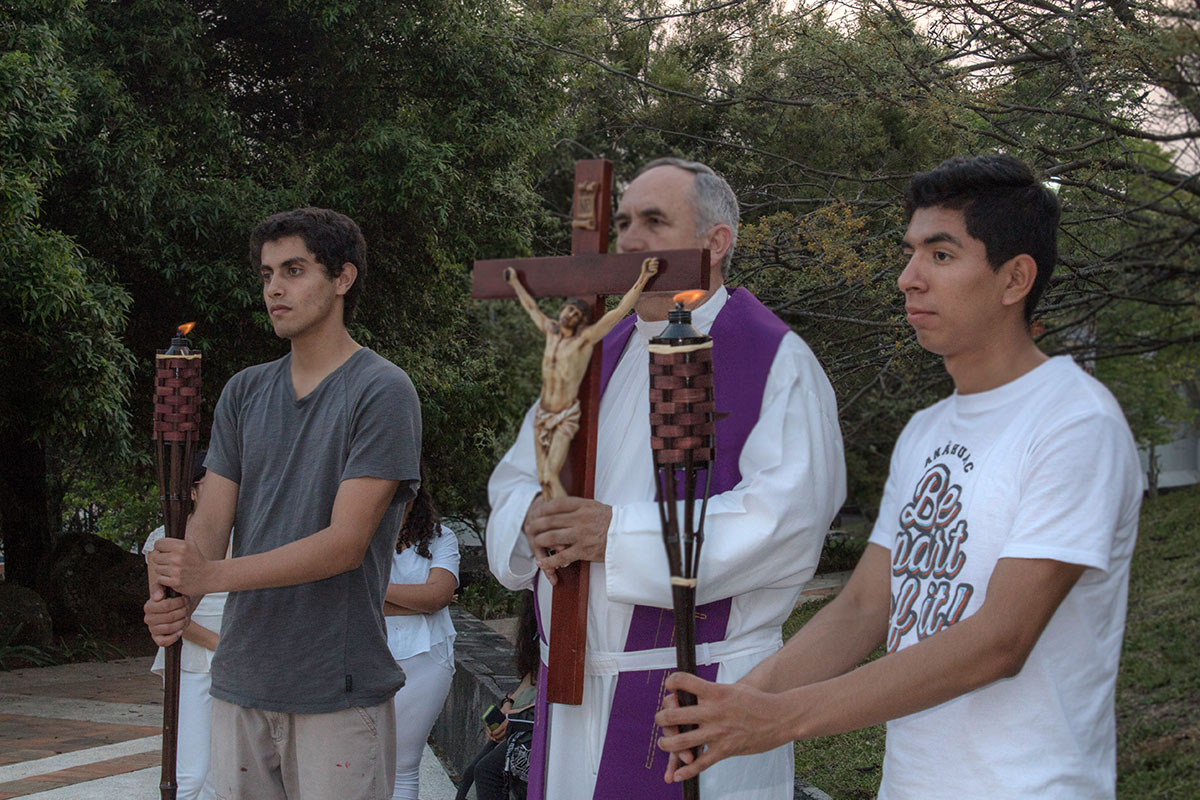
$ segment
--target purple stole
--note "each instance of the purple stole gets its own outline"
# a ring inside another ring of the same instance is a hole
[[[742,478],[737,464],[745,441],[758,419],[769,369],[788,326],[743,287],[732,292],[710,329],[714,344],[714,395],[718,411],[727,415],[716,422],[716,457],[710,493],[717,494],[733,489]],[[619,673],[593,800],[681,800],[682,784],[667,785],[663,780],[668,756],[656,746],[661,731],[652,721],[665,695],[664,683],[673,668]],[[635,605],[625,648],[626,652],[674,646],[673,610]],[[731,605],[731,597],[697,607],[696,644],[724,641]],[[636,324],[633,314],[620,322],[603,340],[601,394],[605,390]],[[535,729],[531,755],[528,800],[543,800],[547,729],[539,724]],[[537,719],[544,720],[547,707],[544,690],[546,667],[539,669]],[[714,681],[719,664],[699,665],[699,677]]]

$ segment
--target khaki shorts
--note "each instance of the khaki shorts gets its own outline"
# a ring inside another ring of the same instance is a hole
[[[395,767],[395,711],[391,700],[370,708],[359,707],[323,714],[294,714],[245,708],[213,698],[210,779],[218,800],[388,800],[392,795]]]

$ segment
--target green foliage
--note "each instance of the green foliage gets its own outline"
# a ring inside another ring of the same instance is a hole
[[[369,266],[354,335],[409,371],[425,403],[425,447],[435,493],[444,512],[474,518],[483,504],[484,478],[516,416],[506,391],[503,336],[497,345],[478,308],[464,311],[469,263],[476,257],[523,251],[538,198],[528,189],[527,168],[549,133],[546,123],[555,105],[537,91],[548,76],[543,58],[495,31],[520,25],[508,11],[486,2],[427,2],[400,8],[389,2],[308,3],[270,9],[241,1],[203,4],[210,14],[176,2],[146,2],[134,21],[98,6],[91,15],[94,37],[107,45],[90,53],[89,70],[118,79],[96,83],[96,103],[112,109],[80,137],[80,180],[119,213],[109,216],[141,223],[117,226],[99,238],[150,313],[133,321],[129,336],[147,353],[182,319],[199,318],[209,404],[229,374],[284,350],[268,334],[254,275],[243,263],[244,243],[254,221],[277,209],[310,204],[336,208],[360,222],[369,244]],[[79,219],[94,233],[106,225],[92,210],[64,183],[64,225]],[[131,138],[127,155],[87,144],[116,126]],[[137,182],[141,197],[134,208],[130,191],[113,191],[101,176],[115,169]],[[168,41],[188,41],[183,51],[167,50]],[[144,166],[129,171],[128,159]]]
[[[816,571],[817,574],[852,571],[856,566],[866,547],[868,540],[868,536],[847,534],[839,532],[831,532],[827,537],[822,549]]]
[[[55,663],[52,655],[42,648],[26,644],[15,644],[13,640],[19,635],[22,626],[18,625],[8,631],[0,641],[0,671],[10,671],[14,665],[41,667]]]
[[[76,240],[47,221],[43,201],[49,184],[61,173],[60,148],[78,121],[79,84],[70,68],[67,42],[83,26],[79,2],[19,2],[0,19],[0,373],[7,377],[0,384],[0,449],[5,450],[6,468],[0,476],[0,533],[6,550],[8,579],[31,586],[40,560],[49,552],[52,501],[46,487],[47,450],[69,450],[81,459],[124,454],[131,420],[125,404],[132,358],[121,337],[130,309],[130,296],[115,280],[107,266],[81,252]]]
[[[287,346],[271,337],[255,274],[244,261],[250,227],[271,212],[307,204],[337,208],[360,222],[369,244],[369,269],[354,335],[408,369],[427,402],[424,445],[439,502],[446,513],[475,521],[483,508],[485,475],[519,420],[529,381],[510,375],[509,315],[466,304],[470,261],[477,257],[528,252],[531,231],[543,216],[529,176],[549,143],[561,97],[544,89],[557,75],[556,62],[518,35],[525,22],[509,8],[485,1],[423,2],[400,7],[386,1],[325,2],[269,7],[239,1],[136,0],[127,4],[29,2],[0,31],[28,52],[3,56],[29,73],[2,73],[16,87],[0,130],[1,184],[25,215],[25,229],[6,226],[0,237],[0,352],[6,374],[49,373],[54,383],[12,386],[23,405],[4,397],[0,420],[80,435],[115,454],[105,462],[83,457],[74,440],[51,442],[55,460],[46,481],[74,488],[63,512],[104,508],[99,524],[133,531],[146,526],[128,501],[144,493],[149,436],[129,437],[129,419],[149,420],[150,359],[180,321],[200,321],[191,341],[205,354],[205,420],[227,379],[242,367],[280,356]],[[118,490],[78,494],[96,472],[114,472]],[[9,548],[10,569],[18,565],[18,548]]]
[[[9,671],[15,668],[41,667],[73,663],[103,661],[129,657],[128,653],[113,643],[100,639],[85,627],[82,632],[69,637],[60,637],[56,644],[46,648],[29,645],[12,643],[22,627],[18,625],[0,641],[0,671]]]
[[[1117,694],[1118,742],[1118,796],[1124,798],[1168,798],[1200,796],[1200,726],[1197,722],[1196,703],[1200,693],[1200,586],[1195,579],[1200,570],[1200,488],[1190,487],[1144,501],[1137,546],[1132,565],[1128,612]]]
[[[69,638],[62,636],[51,652],[55,663],[73,663],[103,661],[130,657],[123,649],[112,643],[99,638],[84,626],[82,632]]]
[[[115,475],[71,474],[71,484],[65,489],[62,506],[65,510],[62,526],[64,530],[95,534],[117,545],[127,552],[139,552],[149,533],[162,524],[161,509],[155,479],[149,469],[141,468]]]
[[[490,576],[482,576],[480,579],[462,588],[459,594],[458,605],[479,619],[484,620],[517,616],[520,612],[522,592],[513,592],[505,588]]]
[[[1200,385],[1200,351],[1193,345],[1175,345],[1132,357],[1107,359],[1096,362],[1095,373],[1113,392],[1120,403],[1136,439],[1141,445],[1163,445],[1175,439],[1181,427],[1192,422],[1200,405],[1196,401],[1196,393]],[[1194,325],[1200,308],[1193,303],[1178,304],[1174,307],[1126,302],[1113,304],[1098,315],[1095,329],[1102,332],[1115,332],[1126,340],[1138,337],[1157,339],[1169,336],[1172,328],[1187,328]]]
[[[809,342],[829,373],[838,397],[854,500],[868,515],[879,494],[892,443],[907,418],[951,387],[939,360],[919,349],[904,320],[895,281],[903,220],[897,197],[909,175],[955,153],[1004,150],[1026,158],[1060,182],[1065,206],[1061,264],[1038,321],[1044,349],[1091,361],[1121,399],[1141,440],[1159,442],[1189,413],[1177,390],[1193,379],[1197,315],[1197,181],[1186,130],[1196,126],[1195,19],[1169,4],[1048,3],[1040,6],[859,0],[832,7],[761,0],[703,5],[596,0],[507,5],[486,0],[323,0],[265,5],[244,0],[136,0],[120,4],[59,0],[21,0],[0,22],[0,370],[28,378],[0,388],[0,432],[35,435],[56,459],[47,481],[70,486],[98,467],[132,473],[147,461],[148,436],[130,436],[132,420],[148,420],[150,357],[182,320],[200,321],[192,340],[205,352],[205,418],[232,373],[285,352],[270,334],[255,278],[244,262],[247,232],[266,213],[302,205],[332,206],[360,221],[370,246],[369,269],[354,335],[409,370],[425,402],[425,449],[435,494],[446,514],[477,523],[485,515],[485,478],[536,392],[536,345],[514,304],[469,302],[469,265],[475,258],[568,251],[571,165],[578,157],[610,157],[620,182],[651,157],[671,153],[704,160],[727,176],[742,200],[743,226],[730,282],[754,290]]]
[[[562,178],[576,157],[610,157],[623,178],[649,158],[667,153],[697,158],[724,173],[741,199],[743,224],[731,279],[756,291],[813,346],[835,385],[847,448],[852,499],[868,512],[877,500],[893,441],[910,415],[952,389],[939,359],[920,350],[907,326],[895,280],[901,266],[898,243],[905,226],[898,195],[911,174],[954,154],[1005,151],[1024,158],[1060,182],[1065,205],[1060,267],[1039,315],[1045,350],[1112,364],[1104,373],[1127,404],[1139,435],[1148,442],[1187,417],[1175,391],[1192,369],[1164,351],[1197,340],[1196,237],[1198,214],[1193,134],[1165,135],[1163,131],[1195,130],[1200,109],[1194,82],[1196,19],[1169,4],[1147,4],[1134,12],[1119,4],[1013,4],[857,1],[837,6],[752,2],[705,5],[579,0],[545,9],[537,18],[542,40],[565,58],[569,92],[564,134],[540,185],[549,205],[566,213]],[[549,246],[562,250],[563,234],[547,234]],[[1151,362],[1136,355],[1159,351]]]
[[[131,421],[124,405],[133,360],[119,338],[129,309],[129,297],[119,288],[108,282],[96,264],[85,261],[61,233],[30,231],[24,241],[9,240],[0,257],[0,308],[6,321],[0,328],[0,371],[23,379],[9,382],[3,392],[1,424],[25,430],[39,440],[83,442],[121,452]]]
[[[60,35],[63,28],[77,19],[79,3],[74,2],[20,3],[17,8],[8,9],[0,25],[0,39],[3,43],[0,61],[0,160],[6,178],[0,185],[0,216],[6,224],[21,224],[37,214],[42,186],[55,170],[54,149],[72,120],[75,89],[64,67]]]
[[[1097,364],[1096,374],[1113,392],[1121,404],[1138,444],[1157,445],[1169,443],[1177,436],[1181,426],[1191,423],[1196,417],[1195,389],[1198,377],[1194,348],[1175,347],[1152,354]]]
[[[5,232],[0,238],[0,373],[21,379],[4,381],[0,394],[0,428],[20,430],[42,441],[68,436],[106,444],[123,441],[129,422],[122,402],[128,387],[129,354],[119,339],[129,308],[129,297],[100,265],[84,257],[70,238],[39,223],[45,186],[59,172],[57,149],[75,121],[77,92],[64,52],[63,37],[79,24],[79,4],[75,2],[20,3],[0,24],[0,224]]]

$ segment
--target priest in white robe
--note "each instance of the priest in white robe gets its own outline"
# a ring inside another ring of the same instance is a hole
[[[657,651],[624,652],[635,606],[672,607],[669,574],[663,546],[649,438],[648,340],[663,329],[671,297],[646,293],[638,304],[636,318],[601,398],[594,501],[566,498],[543,503],[539,495],[530,409],[517,439],[488,482],[492,511],[486,531],[490,570],[510,590],[538,586],[539,611],[548,635],[552,596],[546,573],[575,559],[589,560],[590,575],[583,703],[579,706],[553,705],[544,797],[559,800],[603,798],[597,782],[619,670],[669,667],[675,662],[650,664]],[[780,338],[761,387],[761,406],[736,460],[741,480],[709,500],[696,603],[731,598],[725,640],[701,647],[698,663],[719,663],[715,680],[733,683],[782,645],[781,626],[794,607],[804,583],[812,577],[829,524],[845,498],[844,457],[833,391],[814,354],[797,335],[787,330]],[[648,165],[628,187],[617,209],[618,251],[629,252],[696,247],[709,247],[714,265],[713,288],[693,310],[693,326],[707,334],[725,307],[745,300],[769,315],[744,289],[731,296],[721,281],[736,239],[737,204],[726,183],[705,166],[666,158]],[[766,753],[723,761],[701,775],[701,796],[737,800],[791,800],[793,789],[793,749],[789,744]],[[718,396],[718,411],[729,405]]]

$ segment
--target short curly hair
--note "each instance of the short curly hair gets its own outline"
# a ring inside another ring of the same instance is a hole
[[[328,209],[307,207],[274,214],[258,224],[250,235],[249,256],[251,267],[256,271],[261,268],[262,245],[290,236],[300,236],[308,249],[314,254],[331,280],[341,275],[345,263],[354,264],[358,276],[344,297],[344,322],[352,322],[367,270],[367,256],[365,239],[358,225],[345,215]]]

